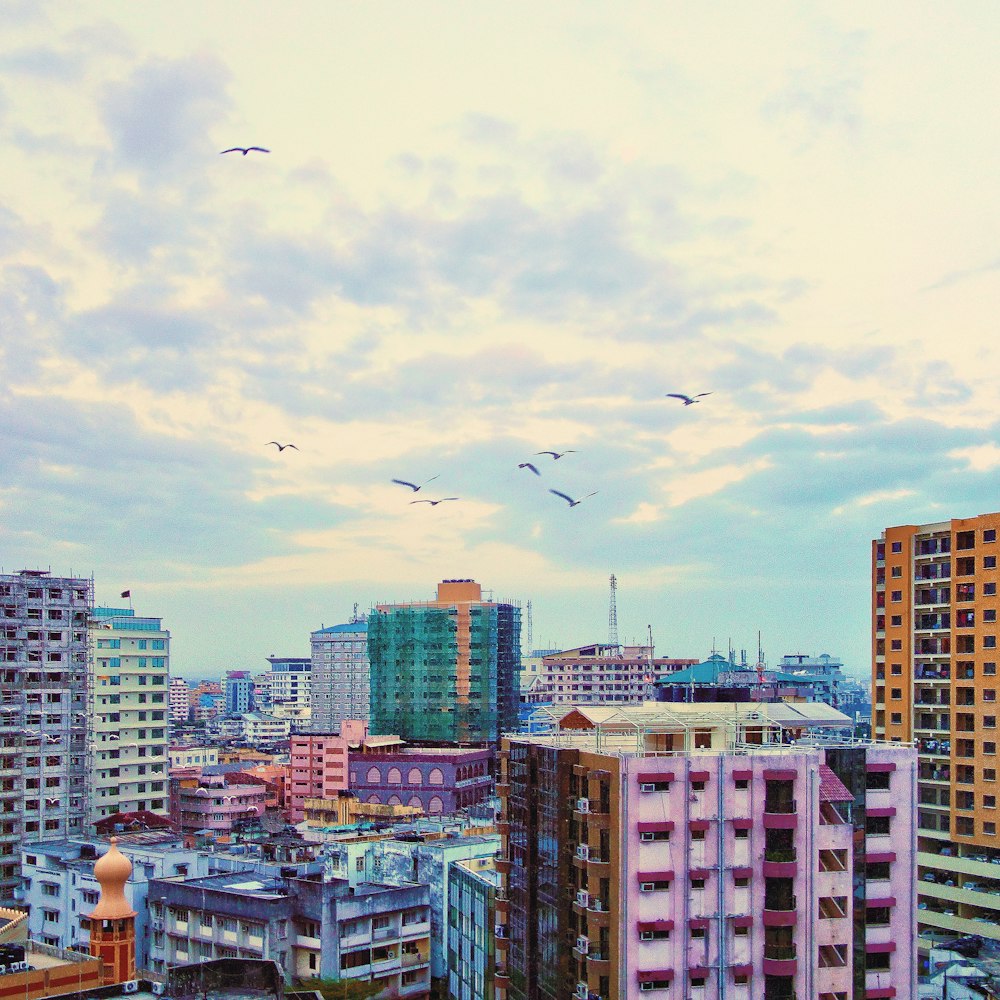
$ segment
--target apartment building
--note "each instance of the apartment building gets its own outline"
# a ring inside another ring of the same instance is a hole
[[[843,726],[844,716],[825,706],[757,704],[571,710],[552,735],[505,738],[501,751],[502,849],[496,864],[502,878],[496,901],[497,1000],[555,1000],[571,994],[591,1000],[624,1000],[650,991],[655,997],[743,1000],[906,998],[916,996],[913,797],[916,785],[916,754],[911,746],[837,739],[815,729]]]
[[[22,857],[24,893],[23,905],[29,911],[28,930],[31,938],[49,947],[86,950],[89,944],[89,926],[79,918],[90,912],[99,900],[100,886],[94,871],[95,861],[108,850],[108,841],[92,838],[40,842],[24,845]],[[132,870],[125,886],[125,897],[135,912],[136,962],[139,969],[147,969],[149,938],[147,892],[150,879],[177,876],[193,877],[210,873],[211,856],[182,847],[177,839],[166,836],[152,838],[147,834],[131,839],[128,834],[118,837],[117,847],[132,863]]]
[[[436,600],[378,606],[368,620],[368,653],[371,664],[371,733],[382,735],[397,735],[406,741],[472,743],[496,742],[503,732],[515,731],[518,722],[520,662],[520,607],[514,604],[484,600],[481,586],[473,580],[446,580],[438,585]]]
[[[339,735],[314,732],[295,734],[290,737],[290,756],[287,810],[290,823],[301,823],[305,818],[305,804],[307,799],[336,799],[340,791],[348,788],[347,770],[348,750],[347,740]]]
[[[311,633],[311,726],[314,732],[336,732],[344,719],[352,719],[367,722],[370,717],[370,665],[367,649],[368,625],[366,619],[323,628]]]
[[[254,689],[254,679],[248,671],[237,670],[227,672],[223,687],[225,713],[230,716],[242,715],[251,711],[254,707],[253,693]]]
[[[311,662],[309,658],[283,657],[268,656],[271,677],[269,692],[271,704],[270,713],[278,718],[287,719],[291,722],[293,731],[300,731],[310,728],[311,708]]]
[[[170,679],[168,693],[171,722],[184,723],[188,722],[191,713],[190,698],[190,689],[188,683],[180,677],[174,677]]]
[[[169,813],[168,764],[168,692],[170,632],[162,628],[160,618],[138,617],[131,608],[94,607],[89,629],[90,680],[87,703],[90,736],[88,824],[93,824],[106,817],[120,813],[147,811],[162,815]]]
[[[943,934],[973,934],[1000,941],[1000,841],[998,837],[998,706],[998,582],[1000,512],[971,518],[887,528],[872,544],[873,732],[878,737],[916,744],[919,753],[918,798],[918,863],[919,923],[922,931]]]
[[[0,574],[0,904],[14,901],[19,895],[22,844],[43,837],[63,837],[83,833],[87,770],[87,625],[93,605],[93,580],[75,577],[56,577],[45,571],[25,570],[12,574]]]
[[[542,686],[548,702],[555,706],[583,704],[638,704],[653,697],[654,683],[678,670],[697,663],[697,659],[656,658],[650,646],[625,646],[594,644],[561,651],[548,653],[542,657],[538,680]]]
[[[264,779],[241,772],[192,769],[192,774],[181,773],[170,779],[170,800],[171,820],[184,834],[210,833],[221,842],[226,842],[236,831],[257,825],[266,812],[269,799],[273,799],[276,793]]]
[[[414,884],[394,885],[359,883],[352,887],[346,880],[297,877],[242,872],[201,878],[154,880],[150,887],[151,969],[160,973],[169,966],[229,957],[275,960],[289,984],[296,978],[313,978],[373,984],[380,997],[430,1000],[430,923],[427,886]]]

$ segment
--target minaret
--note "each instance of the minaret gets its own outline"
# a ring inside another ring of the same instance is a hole
[[[100,896],[97,906],[87,917],[90,923],[90,955],[103,959],[103,983],[109,985],[134,980],[136,975],[134,912],[125,897],[124,887],[132,872],[132,865],[128,858],[119,851],[116,838],[112,836],[109,850],[95,863],[94,874],[100,885]]]

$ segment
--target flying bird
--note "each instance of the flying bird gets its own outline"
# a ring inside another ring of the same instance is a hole
[[[683,401],[683,405],[688,406],[696,403],[700,401],[700,398],[712,394],[711,392],[705,392],[692,397],[685,394],[675,393],[664,394],[669,398],[675,398]]]
[[[411,501],[410,504],[414,504],[425,503],[434,506],[447,501],[455,501],[461,499],[457,497],[449,497],[435,500],[421,500]]]
[[[269,153],[270,150],[262,147],[253,146],[249,147],[234,147],[221,151],[220,155],[233,152],[241,152],[244,157],[251,151],[255,151],[263,153]]]
[[[561,453],[553,451],[545,451],[534,454],[539,455],[551,455],[554,460],[558,460],[565,455],[572,453],[577,453],[573,450],[567,450]]]
[[[418,485],[411,482],[397,479],[391,479],[392,483],[406,486],[415,492],[419,491],[422,487],[427,485],[428,483],[437,479],[440,475],[437,475]]]
[[[598,491],[593,492],[583,497],[578,500],[574,500],[569,496],[559,491],[550,488],[549,492],[565,500],[569,504],[570,508],[577,506],[585,500],[597,494]]]
[[[270,445],[274,445],[278,448],[279,452],[283,452],[286,448],[291,448],[295,450],[299,450],[295,445],[291,443],[282,445],[276,441],[268,441],[265,446]]]
[[[533,463],[528,462],[518,464],[518,468],[521,469],[527,468],[536,475],[540,477],[540,473],[537,467]]]

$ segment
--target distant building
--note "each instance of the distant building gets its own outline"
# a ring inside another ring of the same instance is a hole
[[[170,632],[162,628],[160,618],[136,616],[132,608],[95,607],[89,630],[90,653],[93,670],[88,698],[91,753],[88,824],[118,813],[147,811],[166,816],[169,811],[167,778],[168,760],[168,689]]]
[[[219,751],[217,747],[199,746],[170,746],[169,751],[169,769],[197,767],[219,764]]]
[[[0,902],[12,902],[21,886],[20,871],[21,845],[42,836],[61,837],[82,834],[86,817],[85,785],[87,774],[87,624],[93,604],[93,581],[87,578],[55,577],[44,571],[25,570],[0,577],[0,808]]]
[[[371,664],[371,733],[378,735],[398,735],[406,741],[472,743],[496,742],[503,732],[515,731],[518,719],[520,663],[520,606],[483,600],[481,585],[471,580],[446,580],[438,585],[436,600],[378,606],[368,620],[368,653]]]
[[[248,671],[228,671],[224,683],[224,709],[226,714],[232,716],[245,714],[253,709],[253,679]]]
[[[250,712],[242,715],[240,725],[243,738],[249,743],[254,746],[279,742],[288,738],[291,731],[291,724],[289,720],[257,712]]]
[[[492,763],[495,755],[491,749],[452,747],[403,747],[398,739],[387,737],[368,737],[358,749],[352,749],[349,754],[349,788],[361,801],[376,804],[418,806],[428,815],[447,814],[488,801],[493,794]]]
[[[288,801],[287,805],[289,820],[292,824],[302,822],[305,818],[305,803],[307,799],[335,799],[339,792],[347,789],[347,740],[338,735],[318,733],[297,733],[290,737],[289,755],[290,759]]]
[[[276,657],[272,655],[267,658],[270,665],[270,696],[273,714],[280,714],[275,711],[280,705],[295,713],[303,713],[291,716],[308,718],[311,702],[311,660],[307,658],[285,657]]]
[[[171,677],[169,687],[169,696],[170,718],[173,723],[186,723],[189,719],[191,714],[190,695],[190,689],[188,683],[181,677]]]
[[[547,653],[542,656],[536,684],[541,685],[539,695],[544,695],[546,701],[554,706],[581,704],[638,704],[650,698],[656,681],[698,661],[654,656],[652,648],[647,646],[613,646],[598,643],[566,650]]]
[[[311,729],[315,732],[337,732],[343,719],[369,720],[370,665],[367,650],[368,625],[366,619],[323,628],[311,633]]]
[[[225,842],[242,827],[255,826],[266,813],[268,800],[274,794],[264,780],[242,772],[225,771],[217,772],[213,768],[189,775],[180,774],[171,777],[171,820],[184,834],[209,833],[218,841]]]
[[[430,944],[429,896],[427,885],[350,884],[341,878],[328,880],[265,874],[250,877],[243,872],[177,881],[154,880],[150,893],[150,917],[154,930],[150,951],[152,969],[160,973],[173,966],[229,955],[238,949],[241,956],[274,959],[287,981],[312,978],[380,984],[387,996],[430,999]]]

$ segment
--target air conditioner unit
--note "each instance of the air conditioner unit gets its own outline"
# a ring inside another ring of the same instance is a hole
[[[640,783],[640,791],[644,793],[654,792],[656,788],[655,784],[651,783]]]
[[[166,988],[166,984],[162,983],[155,982],[151,984],[151,989],[154,995],[160,996],[164,994]]]
[[[578,982],[576,989],[575,996],[581,1000],[588,1000],[589,996],[589,987],[587,982]]]
[[[578,798],[576,805],[576,811],[583,813],[589,813],[589,799],[585,798]]]
[[[589,845],[581,844],[576,847],[576,857],[585,861],[589,859]]]
[[[650,941],[654,939],[654,935],[652,931],[641,931],[640,934],[640,940],[645,941]]]
[[[135,980],[123,982],[121,985],[123,992],[128,993],[133,993],[138,991],[139,983]]]
[[[581,906],[586,908],[589,903],[589,891],[581,890],[576,892],[576,902]]]
[[[653,991],[653,982],[646,982],[640,982],[639,987],[640,991]]]
[[[576,950],[580,953],[586,955],[589,951],[589,938],[585,936],[578,936],[576,940]]]

